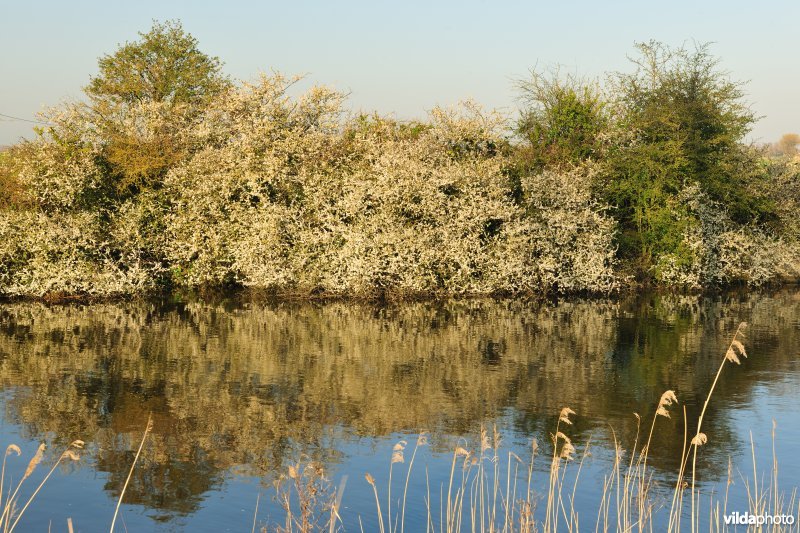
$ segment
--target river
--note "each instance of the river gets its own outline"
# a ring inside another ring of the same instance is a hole
[[[48,446],[42,463],[19,492],[22,504],[71,440],[86,441],[79,460],[63,460],[20,520],[22,530],[65,530],[69,517],[78,531],[106,530],[150,415],[154,421],[126,491],[116,530],[141,531],[251,531],[254,515],[258,526],[282,524],[284,517],[273,481],[314,464],[324,473],[319,502],[344,484],[340,513],[346,531],[379,529],[374,493],[364,474],[374,477],[384,516],[388,510],[388,478],[394,444],[405,441],[404,462],[393,464],[393,523],[398,517],[408,464],[421,431],[425,437],[415,457],[403,520],[406,531],[424,531],[431,519],[438,531],[456,445],[479,454],[481,428],[501,439],[497,461],[500,473],[525,470],[534,437],[542,454],[534,463],[533,490],[546,496],[552,434],[563,406],[573,409],[572,425],[559,425],[577,449],[566,476],[572,479],[589,443],[575,492],[575,509],[581,516],[581,530],[595,529],[604,480],[612,465],[616,441],[628,451],[637,437],[637,413],[647,434],[661,393],[673,389],[679,402],[669,407],[670,417],[658,417],[648,459],[656,505],[666,509],[679,470],[686,409],[690,435],[726,349],[739,323],[748,322],[744,339],[749,358],[725,366],[702,425],[709,442],[699,450],[697,484],[705,493],[725,491],[731,466],[729,510],[747,510],[746,480],[753,481],[752,434],[759,484],[773,475],[773,419],[780,486],[788,492],[800,482],[800,456],[794,451],[800,436],[800,293],[789,289],[775,292],[733,292],[707,296],[647,294],[621,299],[568,299],[559,301],[473,300],[375,305],[348,303],[273,303],[240,298],[54,305],[25,302],[0,305],[1,445],[18,444],[23,456],[7,456],[6,486],[19,480],[40,442]],[[664,509],[654,521],[657,531],[666,526]],[[540,521],[545,511],[541,496],[533,513]]]

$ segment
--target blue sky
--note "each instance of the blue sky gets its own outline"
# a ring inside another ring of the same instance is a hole
[[[31,119],[42,106],[81,96],[81,89],[96,70],[97,57],[114,51],[119,43],[137,39],[137,32],[149,30],[152,20],[181,19],[185,29],[197,37],[204,52],[221,57],[230,76],[249,80],[260,71],[278,70],[288,74],[308,74],[308,83],[324,83],[349,92],[351,109],[392,113],[401,119],[422,117],[432,106],[453,104],[470,97],[487,106],[516,110],[514,80],[525,76],[531,67],[559,66],[584,76],[601,76],[604,72],[631,69],[626,56],[632,53],[634,42],[656,39],[673,46],[694,41],[714,43],[712,49],[736,80],[747,81],[748,100],[761,118],[751,137],[760,142],[773,141],[786,132],[800,130],[800,39],[800,5],[799,1],[741,2],[733,0],[706,2],[559,1],[495,2],[468,0],[457,2],[299,2],[119,1],[26,2],[0,0],[0,73],[0,113]],[[9,144],[30,132],[30,124],[0,119],[0,144]]]

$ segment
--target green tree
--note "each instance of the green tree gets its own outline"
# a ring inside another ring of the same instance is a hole
[[[201,120],[203,112],[215,97],[230,87],[230,80],[221,73],[221,63],[218,58],[209,56],[199,50],[197,40],[183,29],[179,21],[169,21],[164,23],[155,22],[149,32],[140,34],[139,41],[124,43],[115,53],[99,58],[99,74],[92,78],[85,90],[90,99],[93,119],[106,143],[105,155],[109,164],[118,177],[119,188],[125,191],[135,191],[158,184],[170,167],[182,160],[189,154],[190,148],[182,137],[186,127],[194,121]]]
[[[96,102],[119,104],[129,104],[152,102],[168,102],[174,104],[202,105],[229,86],[229,80],[221,74],[221,63],[218,58],[209,56],[199,50],[197,39],[184,31],[179,21],[168,21],[164,23],[155,22],[149,33],[140,33],[141,40],[134,42],[127,42],[112,54],[101,57],[98,62],[99,74],[92,78],[85,91]]]
[[[745,102],[742,84],[730,79],[728,73],[720,69],[718,59],[712,56],[707,45],[700,45],[691,50],[684,48],[672,49],[660,43],[652,41],[636,45],[639,55],[632,59],[636,67],[633,73],[616,74],[612,79],[615,96],[616,137],[608,156],[599,186],[603,198],[612,205],[621,227],[621,252],[623,256],[638,257],[646,269],[654,257],[663,253],[684,254],[681,237],[686,221],[677,214],[683,208],[677,200],[678,193],[688,184],[698,183],[704,193],[724,206],[736,222],[760,222],[770,217],[769,205],[749,192],[748,183],[757,173],[756,163],[750,156],[743,142],[756,118]]]
[[[600,134],[607,128],[608,120],[606,104],[598,84],[572,76],[560,77],[558,71],[547,75],[533,71],[530,79],[518,83],[524,108],[517,124],[517,132],[524,142],[520,154],[523,165],[535,171],[547,167],[572,166],[590,158],[598,158],[600,154]]]

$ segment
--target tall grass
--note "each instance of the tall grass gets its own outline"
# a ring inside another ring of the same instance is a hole
[[[704,416],[727,363],[737,363],[747,355],[742,341],[746,324],[742,323],[736,330],[710,387],[691,438],[685,406],[683,410],[684,435],[679,469],[673,490],[665,493],[665,487],[657,487],[648,459],[659,418],[672,418],[670,408],[679,402],[676,393],[669,389],[661,395],[650,418],[646,438],[637,431],[633,444],[627,452],[614,436],[614,461],[604,477],[598,501],[594,503],[596,515],[584,515],[593,502],[577,502],[576,497],[584,461],[590,454],[590,443],[586,442],[580,454],[568,433],[576,413],[567,406],[554,416],[554,431],[550,436],[553,451],[548,456],[549,465],[545,488],[541,493],[534,488],[533,477],[539,449],[537,441],[531,440],[530,456],[523,460],[513,451],[501,451],[502,438],[495,426],[491,432],[483,425],[472,449],[463,438],[453,447],[448,480],[440,486],[439,509],[433,507],[429,475],[426,467],[426,493],[421,499],[425,507],[425,533],[480,532],[519,533],[569,531],[659,531],[678,532],[688,528],[693,532],[701,530],[701,517],[707,517],[708,532],[732,531],[737,526],[725,523],[724,517],[728,512],[729,489],[733,482],[733,470],[730,461],[724,495],[709,494],[702,498],[697,462],[701,447],[710,441],[702,430]],[[427,434],[421,433],[404,474],[405,481],[402,498],[392,498],[393,475],[405,459],[406,441],[399,441],[393,448],[388,467],[389,471],[385,512],[381,504],[380,489],[370,472],[365,476],[374,493],[376,523],[381,533],[404,533],[407,507],[415,498],[408,498],[408,488],[418,448],[428,443]],[[775,427],[773,422],[772,468],[766,482],[758,483],[761,475],[756,468],[756,448],[751,435],[752,477],[744,482],[750,515],[792,515],[800,523],[800,512],[796,489],[788,495],[780,490],[778,482],[778,462],[774,447]],[[791,531],[793,526],[775,523],[769,531]],[[685,508],[683,499],[687,492],[691,502]],[[339,523],[327,522],[330,529],[342,524],[339,516]],[[642,416],[634,414],[641,430]],[[758,525],[748,530],[763,530]]]
[[[12,490],[12,483],[5,484],[6,476],[6,461],[9,455],[15,454],[20,457],[21,451],[17,445],[12,444],[7,447],[3,457],[2,466],[0,470],[0,504],[2,504],[2,514],[0,514],[0,527],[3,533],[9,533],[15,530],[26,511],[59,465],[68,461],[76,461],[80,460],[79,450],[83,448],[84,442],[80,440],[75,440],[60,454],[50,469],[21,507],[19,497],[20,490],[25,483],[33,474],[44,459],[45,444],[40,444],[35,453],[29,461],[24,473]],[[3,499],[4,492],[7,496]]]
[[[597,502],[576,501],[582,469],[592,447],[588,440],[579,452],[569,433],[577,413],[567,406],[553,416],[554,429],[550,437],[552,451],[547,454],[545,489],[539,492],[533,479],[539,454],[539,443],[533,438],[526,459],[511,450],[503,451],[501,434],[496,426],[482,426],[474,444],[460,438],[452,450],[448,480],[439,487],[439,507],[435,508],[427,466],[425,470],[426,491],[421,498],[408,492],[419,448],[429,445],[428,433],[420,432],[406,464],[407,441],[401,440],[393,446],[389,460],[385,507],[381,505],[381,490],[372,474],[364,473],[375,500],[375,526],[380,533],[405,533],[407,510],[421,500],[424,510],[426,533],[482,532],[491,533],[575,532],[591,530],[627,532],[701,530],[701,517],[707,516],[707,531],[721,532],[735,529],[723,519],[728,513],[729,490],[733,482],[733,468],[730,460],[724,494],[708,494],[704,507],[697,465],[701,447],[711,442],[702,430],[704,416],[727,363],[740,364],[740,357],[747,357],[744,342],[744,322],[736,330],[710,386],[691,438],[685,406],[683,410],[683,443],[678,472],[669,501],[657,486],[648,459],[659,418],[672,418],[671,408],[679,401],[674,390],[663,392],[650,416],[645,440],[641,426],[643,418],[636,413],[637,429],[633,444],[627,452],[614,436],[613,462],[604,477]],[[340,513],[346,478],[336,488],[330,484],[320,463],[302,461],[291,465],[275,482],[275,498],[286,513],[282,525],[264,525],[259,530],[286,532],[337,531],[344,528]],[[776,424],[772,422],[772,465],[768,477],[758,471],[756,464],[756,447],[751,433],[752,478],[743,481],[750,515],[790,515],[800,523],[800,502],[795,488],[789,495],[779,488],[777,455],[775,450]],[[20,507],[19,490],[43,460],[45,448],[42,444],[29,462],[24,474],[14,487],[6,484],[6,461],[9,455],[20,455],[20,448],[12,444],[5,450],[0,471],[0,529],[5,533],[13,531],[55,469],[64,461],[77,461],[84,442],[76,440],[61,454],[28,499]],[[111,524],[112,533],[125,493],[153,423],[149,419],[117,504]],[[792,525],[773,524],[769,531],[792,531]],[[401,476],[403,493],[392,495],[397,476]],[[257,530],[259,496],[250,529]],[[684,497],[687,492],[691,502],[684,508]],[[412,530],[421,531],[421,524],[415,523]],[[747,530],[763,530],[757,524]],[[586,514],[594,506],[596,513]],[[360,529],[365,530],[359,515]]]
[[[11,481],[6,486],[6,467],[8,455],[21,456],[21,449],[15,443],[8,446],[3,456],[2,465],[0,469],[0,507],[3,511],[0,515],[0,530],[4,533],[10,533],[16,529],[26,511],[33,502],[59,465],[69,461],[80,461],[80,453],[85,443],[81,440],[73,440],[58,457],[52,466],[21,507],[19,497],[20,490],[25,483],[32,475],[43,461],[46,448],[44,443],[40,444],[28,463],[23,475],[13,488]],[[152,418],[149,418],[138,449],[128,475],[120,493],[109,531],[113,533],[116,521],[125,492],[129,483],[147,437],[152,430]],[[73,524],[72,519],[68,517],[67,524],[68,531],[73,531]]]
[[[124,496],[133,474],[137,462],[141,454],[143,447],[148,435],[152,430],[153,425],[152,416],[149,416],[146,427],[141,440],[127,477],[120,493],[110,527],[110,533],[113,533],[115,525]]]

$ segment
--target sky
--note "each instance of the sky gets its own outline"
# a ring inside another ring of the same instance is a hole
[[[348,105],[352,110],[392,114],[400,119],[422,118],[435,105],[452,105],[469,98],[489,108],[500,108],[513,116],[517,109],[515,81],[524,78],[532,68],[544,69],[559,66],[564,71],[587,77],[602,77],[606,72],[629,71],[635,43],[655,39],[672,46],[712,43],[711,51],[735,80],[745,82],[746,100],[760,119],[749,136],[753,142],[772,142],[784,133],[800,131],[800,29],[800,1],[682,1],[661,2],[597,0],[494,2],[480,0],[405,2],[306,1],[280,2],[145,0],[135,1],[24,1],[0,0],[0,113],[31,120],[45,106],[80,97],[90,77],[97,73],[97,58],[138,37],[137,32],[146,32],[155,20],[179,19],[198,40],[202,51],[220,58],[231,78],[250,80],[263,71],[306,75],[305,84],[322,83],[349,93]],[[31,136],[31,123],[0,117],[0,146]]]

